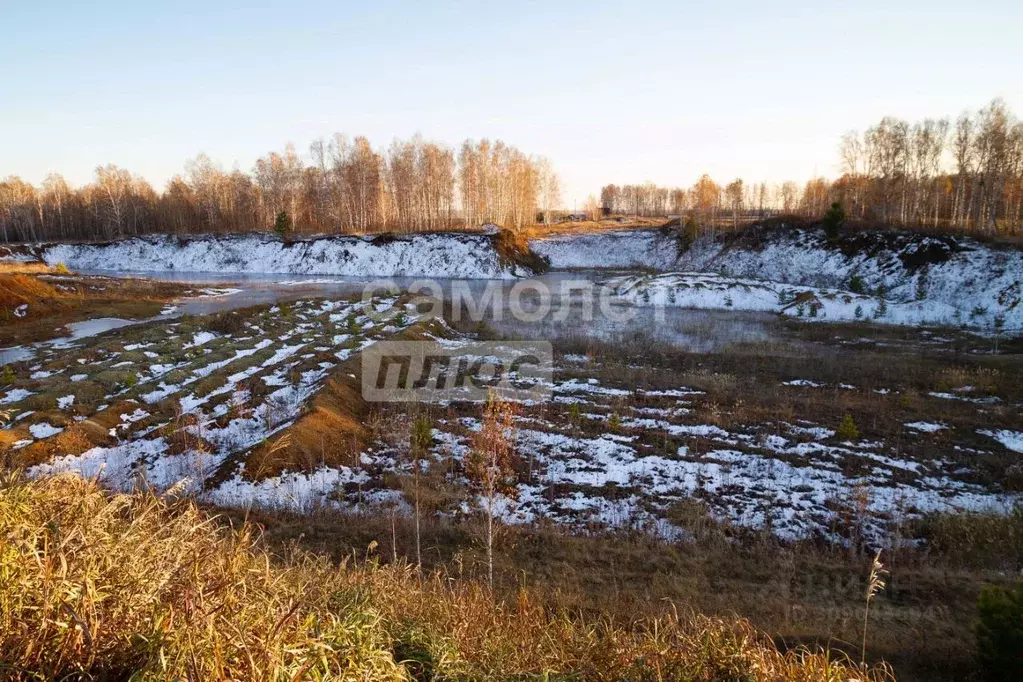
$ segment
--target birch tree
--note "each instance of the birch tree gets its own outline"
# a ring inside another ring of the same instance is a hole
[[[515,454],[515,433],[514,410],[512,404],[501,400],[491,391],[484,409],[481,428],[475,435],[467,462],[466,473],[472,490],[475,494],[484,514],[488,584],[493,590],[494,574],[493,550],[494,532],[494,520],[498,505],[502,499],[510,500],[517,491],[515,473],[512,465]]]

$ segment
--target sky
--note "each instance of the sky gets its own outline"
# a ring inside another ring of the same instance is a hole
[[[0,65],[0,178],[13,174],[37,184],[50,172],[60,172],[76,186],[91,181],[96,165],[114,163],[145,177],[159,189],[201,151],[228,169],[250,170],[258,157],[291,142],[304,153],[312,140],[337,132],[366,136],[378,147],[415,134],[456,147],[466,138],[495,138],[550,159],[562,178],[564,207],[578,206],[607,182],[688,186],[705,172],[719,181],[776,182],[837,175],[837,144],[844,131],[864,129],[887,114],[909,119],[958,115],[1001,96],[1017,114],[1023,114],[1023,4],[1017,0],[802,2],[601,2],[350,2],[299,0],[284,2],[24,2],[0,0]]]

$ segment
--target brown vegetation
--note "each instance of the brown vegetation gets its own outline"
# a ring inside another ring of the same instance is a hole
[[[360,379],[349,376],[349,372],[357,371],[361,363],[352,360],[336,370],[312,400],[309,408],[277,438],[271,438],[245,455],[244,477],[255,480],[276,476],[285,471],[299,471],[310,472],[322,466],[338,467],[355,465],[370,433],[362,423],[367,407],[360,390]]]
[[[218,528],[195,506],[144,493],[129,496],[104,494],[94,483],[69,476],[35,482],[9,481],[0,486],[0,534],[9,540],[0,551],[0,656],[12,679],[87,678],[319,680],[574,678],[593,680],[662,679],[702,681],[748,679],[787,680],[892,679],[886,669],[866,670],[837,655],[799,650],[782,653],[742,620],[673,614],[624,622],[609,615],[589,617],[560,610],[524,587],[513,600],[502,601],[476,582],[417,578],[401,566],[335,565],[323,557],[292,550],[282,562],[271,558],[254,540],[251,526],[232,532]]]
[[[66,324],[86,319],[105,317],[118,317],[128,319],[146,318],[157,314],[166,302],[182,295],[187,291],[187,287],[177,283],[131,278],[81,277],[68,275],[0,274],[0,346],[30,342],[60,336]]]

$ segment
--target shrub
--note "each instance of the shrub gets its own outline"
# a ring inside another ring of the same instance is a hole
[[[2,372],[0,375],[0,383],[3,383],[5,385],[9,385],[14,383],[16,379],[16,375],[10,365],[4,365]]]
[[[206,320],[204,326],[206,330],[220,334],[231,335],[245,331],[245,317],[234,311],[228,311],[209,316]]]
[[[848,286],[850,292],[862,294],[865,290],[865,286],[862,277],[857,274],[853,274],[850,278]]]
[[[581,412],[580,407],[578,403],[571,403],[569,406],[569,415],[570,421],[574,427],[578,427],[581,422]]]
[[[979,622],[977,626],[977,646],[978,664],[984,674],[984,679],[994,682],[1009,682],[1023,679],[1023,586],[1022,582],[1013,589],[990,585],[981,590],[978,600]]]
[[[274,231],[282,240],[287,239],[290,235],[293,227],[291,219],[287,212],[282,210],[277,214],[274,226]]]
[[[609,417],[608,422],[608,426],[611,431],[616,432],[620,429],[621,425],[621,420],[620,416],[616,413],[612,413]]]
[[[828,239],[833,242],[838,239],[840,229],[845,220],[845,214],[840,202],[834,202],[824,216],[822,222],[825,233]]]
[[[56,274],[66,275],[71,274],[70,270],[63,261],[59,261],[53,269],[53,272]]]
[[[874,313],[874,317],[877,319],[884,317],[888,313],[886,297],[886,288],[882,282],[877,289],[878,305]]]
[[[846,413],[838,427],[836,428],[835,437],[841,440],[854,440],[860,438],[860,433],[851,415]]]

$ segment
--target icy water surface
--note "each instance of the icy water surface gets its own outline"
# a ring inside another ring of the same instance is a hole
[[[114,329],[135,324],[137,321],[118,318],[106,317],[87,320],[68,324],[67,326],[70,332],[70,336],[65,339],[58,339],[50,343],[58,344],[64,341],[69,341],[99,334]]]
[[[7,348],[0,349],[0,365],[19,362],[27,360],[32,357],[33,353],[32,349],[22,346],[15,346]]]
[[[588,338],[605,341],[643,334],[696,352],[711,352],[733,343],[764,341],[780,336],[779,322],[774,315],[760,313],[630,306],[618,301],[612,304],[609,292],[602,294],[599,283],[610,275],[607,271],[550,272],[525,280],[431,279],[449,301],[455,291],[468,295],[484,310],[483,321],[502,335],[525,338]],[[360,296],[369,284],[389,281],[404,289],[426,281],[421,278],[359,278],[319,275],[212,273],[163,271],[140,272],[97,271],[83,274],[133,275],[197,285],[228,286],[239,290],[233,295],[186,300],[175,306],[174,314],[203,315],[254,306],[318,296]],[[493,305],[481,306],[490,294]]]

